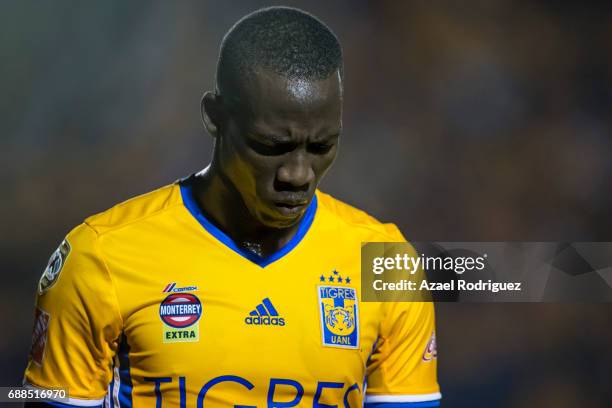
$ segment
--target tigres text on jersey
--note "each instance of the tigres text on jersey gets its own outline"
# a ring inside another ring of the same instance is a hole
[[[397,242],[405,240],[394,225],[380,223],[370,216],[318,191],[301,221],[298,232],[283,249],[265,259],[244,251],[202,214],[192,194],[190,179],[186,179],[116,206],[90,218],[70,232],[51,258],[38,286],[32,351],[24,380],[25,386],[40,388],[68,387],[70,398],[58,406],[157,407],[361,407],[438,406],[440,397],[436,374],[434,311],[432,303],[381,303],[360,301],[360,249],[362,242]]]

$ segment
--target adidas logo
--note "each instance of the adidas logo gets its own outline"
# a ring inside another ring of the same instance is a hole
[[[275,308],[272,304],[269,298],[265,298],[260,304],[256,306],[255,310],[251,311],[249,315],[245,319],[245,323],[249,325],[264,325],[285,326],[285,319],[279,316],[279,314]]]

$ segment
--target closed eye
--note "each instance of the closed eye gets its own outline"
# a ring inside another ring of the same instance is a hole
[[[310,143],[308,146],[308,151],[314,154],[325,154],[329,152],[333,146],[333,144],[329,143]]]
[[[281,155],[290,152],[296,148],[296,143],[263,143],[259,141],[255,140],[251,138],[247,138],[247,143],[249,147],[259,154],[269,156]]]

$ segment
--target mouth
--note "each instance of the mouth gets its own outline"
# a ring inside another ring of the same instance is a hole
[[[309,203],[309,202],[305,200],[299,201],[290,201],[274,202],[274,206],[279,213],[285,216],[290,217],[294,217],[300,214],[305,210]]]

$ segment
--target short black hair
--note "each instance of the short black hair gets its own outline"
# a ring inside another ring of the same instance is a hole
[[[218,90],[222,90],[226,77],[240,75],[236,78],[251,74],[258,68],[266,69],[290,79],[325,79],[338,70],[343,74],[343,63],[341,46],[336,36],[326,24],[307,12],[294,8],[278,6],[260,9],[242,18],[226,33],[221,44],[217,70],[216,84]]]

